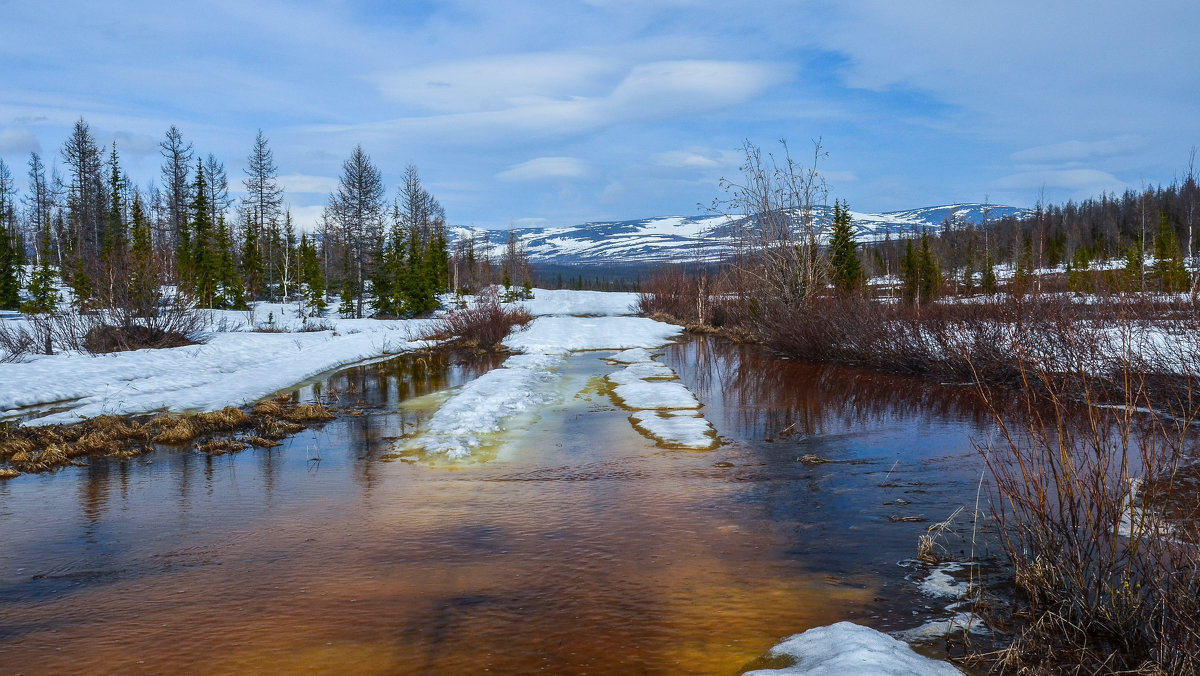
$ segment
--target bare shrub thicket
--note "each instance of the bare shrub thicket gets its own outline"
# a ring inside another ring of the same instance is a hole
[[[27,315],[27,322],[0,325],[0,361],[10,361],[29,354],[51,354],[60,350],[73,350],[96,354],[150,348],[165,348],[196,344],[193,336],[204,328],[204,318],[189,298],[177,293],[164,298],[157,297],[151,302],[135,302],[121,293],[106,299],[102,308],[86,312],[67,310]]]
[[[987,461],[999,495],[992,509],[1022,597],[1008,615],[1014,624],[1015,641],[993,657],[1004,670],[1058,670],[1067,665],[1078,673],[1196,673],[1200,668],[1200,549],[1195,513],[1167,519],[1167,506],[1179,503],[1185,485],[1177,479],[1184,465],[1195,460],[1193,425],[1198,412],[1191,385],[1195,372],[1171,371],[1187,396],[1164,399],[1143,367],[1158,357],[1148,353],[1137,319],[1103,324],[1116,354],[1097,355],[1094,329],[1086,320],[1056,324],[1058,350],[1041,355],[1029,347],[1045,339],[1025,326],[1012,334],[1008,346],[1017,359],[1022,385],[1017,391],[1024,413],[1014,422],[1008,405],[1013,390],[989,388],[979,376],[980,391],[999,428],[999,442],[987,448]],[[1194,339],[1188,355],[1179,346],[1167,350],[1190,360],[1197,357]],[[1120,365],[1115,372],[1098,373],[1110,358]]]
[[[501,302],[497,288],[493,286],[482,291],[467,307],[451,311],[435,320],[432,329],[427,335],[426,339],[450,340],[461,346],[485,350],[496,350],[514,326],[523,326],[532,320],[532,315],[521,306],[510,307]]]

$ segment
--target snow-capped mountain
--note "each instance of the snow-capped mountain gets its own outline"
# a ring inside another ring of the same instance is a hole
[[[706,216],[673,216],[614,222],[595,222],[563,227],[519,228],[513,231],[529,257],[535,263],[567,265],[576,264],[653,263],[671,261],[714,261],[726,257],[740,239],[739,231],[747,225],[746,217]],[[851,220],[860,242],[909,237],[919,234],[922,228],[941,228],[947,220],[962,224],[983,222],[986,208],[990,223],[1007,216],[1024,216],[1030,210],[1014,207],[977,204],[956,204],[885,213],[851,212]],[[478,255],[500,256],[508,235],[503,231],[452,227],[452,237],[456,240],[475,238]],[[816,217],[827,223],[832,215],[832,208],[818,207]]]

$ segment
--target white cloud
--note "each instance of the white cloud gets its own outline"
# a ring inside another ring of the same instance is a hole
[[[621,63],[613,59],[570,53],[529,53],[441,63],[413,69],[376,74],[369,78],[387,98],[409,105],[445,113],[466,113],[532,106],[552,100],[571,100],[586,96],[595,96],[603,93],[605,80],[620,75]]]
[[[581,159],[570,157],[541,157],[517,164],[497,174],[496,178],[507,181],[534,181],[559,178],[574,178],[586,175],[589,166]]]
[[[675,150],[655,154],[651,159],[657,165],[663,167],[693,169],[706,169],[720,167],[720,162],[705,154],[682,150]]]
[[[283,186],[286,193],[311,194],[327,195],[337,189],[338,179],[330,177],[299,174],[277,176],[279,183]]]
[[[500,74],[482,62],[472,62],[478,70],[454,64],[445,68],[458,79],[442,80],[446,86],[427,86],[434,115],[406,116],[383,122],[360,125],[321,125],[307,130],[332,133],[379,133],[434,137],[446,142],[477,144],[483,142],[512,139],[496,132],[502,131],[544,139],[548,135],[580,134],[624,123],[677,118],[736,106],[786,78],[784,69],[769,62],[704,60],[655,61],[617,68],[607,61],[561,56],[565,65],[559,69],[543,64],[544,55],[502,58],[503,63],[519,64],[526,58],[537,65],[532,75]],[[392,73],[381,91],[399,96],[391,87],[399,82],[420,82],[437,68],[408,74]],[[489,84],[493,73],[501,86]],[[477,85],[481,93],[471,91]]]
[[[1141,150],[1146,146],[1146,139],[1135,135],[1123,135],[1115,138],[1098,141],[1084,142],[1074,140],[1028,148],[1011,154],[1011,158],[1014,162],[1040,164],[1077,162],[1128,154]]]
[[[1004,190],[1036,190],[1042,188],[1065,190],[1081,197],[1091,197],[1107,191],[1119,192],[1127,188],[1128,184],[1109,173],[1094,169],[1061,169],[1024,172],[1004,177],[995,182],[995,187]]]
[[[27,154],[31,152],[40,152],[41,146],[35,134],[27,129],[10,128],[0,130],[0,154],[10,154],[14,155]]]

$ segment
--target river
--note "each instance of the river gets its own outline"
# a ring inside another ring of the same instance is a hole
[[[950,547],[970,547],[970,517],[983,463],[971,444],[992,429],[971,388],[782,360],[756,349],[700,336],[671,344],[660,358],[698,398],[721,443],[709,451],[667,449],[640,435],[601,387],[608,352],[577,352],[561,366],[557,396],[521,429],[498,437],[494,450],[454,464],[397,451],[450,391],[498,364],[498,359],[411,355],[348,369],[294,391],[297,398],[321,397],[357,412],[291,438],[282,447],[215,457],[175,449],[0,483],[0,674],[191,673],[456,674],[460,673],[653,674],[737,674],[784,636],[845,618],[891,632],[947,616],[945,602],[919,588],[926,571],[912,561],[920,533],[966,504]],[[801,462],[807,454],[829,462]]]

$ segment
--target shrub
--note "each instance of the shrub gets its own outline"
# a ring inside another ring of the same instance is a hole
[[[509,307],[501,302],[496,287],[491,287],[476,297],[468,307],[451,311],[435,320],[432,330],[425,339],[448,340],[462,346],[485,350],[494,350],[501,347],[503,340],[515,326],[523,326],[533,319],[532,315],[522,307]]]

